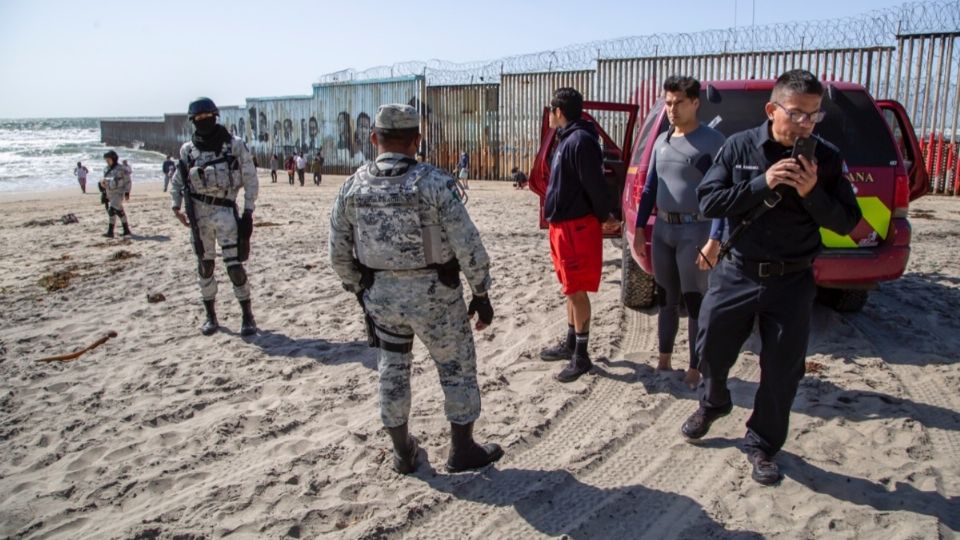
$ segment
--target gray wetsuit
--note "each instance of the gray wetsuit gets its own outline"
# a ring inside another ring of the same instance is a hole
[[[712,223],[700,215],[696,189],[725,140],[721,133],[701,123],[697,129],[682,136],[674,135],[671,130],[660,135],[655,142],[653,157],[639,206],[637,225],[644,227],[656,201],[657,216],[651,241],[654,278],[662,289],[658,322],[659,352],[671,354],[679,323],[679,306],[683,301],[689,315],[690,367],[695,369],[698,364],[694,349],[700,303],[707,287],[707,272],[699,269],[696,263],[699,250],[711,236],[718,238],[722,232],[720,223]]]

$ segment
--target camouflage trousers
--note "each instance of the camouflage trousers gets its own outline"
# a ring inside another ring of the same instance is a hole
[[[399,272],[378,272],[375,283],[365,294],[366,307],[377,327],[377,335],[382,342],[391,344],[390,348],[409,350],[415,334],[423,342],[435,363],[445,399],[444,411],[449,422],[460,424],[472,423],[480,416],[480,395],[477,381],[475,345],[461,288],[452,289],[441,284],[433,271]],[[382,422],[387,427],[396,427],[406,423],[410,414],[411,400],[410,374],[413,356],[411,352],[395,352],[381,347],[379,354],[380,405]]]
[[[121,190],[108,190],[107,193],[109,207],[108,210],[108,217],[109,223],[112,227],[116,222],[117,216],[120,216],[122,224],[127,224],[127,218],[124,211],[123,205],[125,193]]]
[[[216,255],[216,243],[220,244],[224,264],[231,279],[234,283],[234,294],[239,301],[250,300],[251,289],[241,262],[237,259],[238,225],[234,210],[230,208],[205,204],[195,200],[193,204],[197,219],[200,239],[195,239],[202,248],[201,265],[199,284],[203,300],[215,300],[219,286],[212,270],[208,276],[204,276],[203,267],[205,263],[211,267]]]

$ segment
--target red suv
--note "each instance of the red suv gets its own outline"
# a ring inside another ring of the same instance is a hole
[[[840,311],[858,311],[865,305],[868,291],[879,282],[896,279],[904,272],[908,260],[911,230],[907,217],[908,203],[925,194],[929,188],[929,180],[920,158],[920,148],[911,123],[903,107],[895,101],[874,100],[862,85],[827,81],[823,104],[827,116],[814,132],[839,147],[848,167],[849,175],[863,213],[863,219],[849,235],[842,236],[821,228],[824,250],[815,261],[814,270],[820,301]],[[640,263],[632,252],[637,207],[646,178],[654,143],[658,135],[669,129],[662,98],[649,111],[633,143],[638,106],[601,102],[584,102],[585,117],[598,126],[605,155],[605,174],[611,194],[621,201],[619,218],[626,224],[620,234],[623,256],[622,265],[621,300],[629,308],[648,308],[654,304],[655,292],[649,255]],[[764,105],[769,99],[775,80],[751,80],[702,83],[699,118],[727,136],[757,126],[765,120]],[[541,132],[541,146],[530,176],[530,186],[541,198],[541,225],[547,226],[542,217],[542,207],[549,175],[549,160],[556,145],[555,132],[548,127],[545,108]],[[651,239],[656,216],[652,215],[646,225],[646,238]],[[607,132],[622,134],[615,141]]]

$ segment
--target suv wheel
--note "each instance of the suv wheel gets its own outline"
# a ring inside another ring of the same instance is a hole
[[[621,301],[625,307],[637,310],[645,310],[655,307],[655,290],[656,286],[652,275],[645,273],[633,258],[628,240],[623,231],[620,243],[622,255],[621,268],[622,272],[621,287]]]
[[[868,290],[862,289],[838,289],[818,287],[817,299],[820,303],[837,311],[846,313],[853,312],[858,312],[862,310],[866,303],[868,298]]]

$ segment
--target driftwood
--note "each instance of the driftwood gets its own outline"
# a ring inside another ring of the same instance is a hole
[[[79,357],[83,354],[100,346],[112,338],[117,337],[117,333],[111,330],[90,345],[84,348],[71,353],[37,359],[37,362],[53,362],[57,361],[62,362],[66,362],[71,361]]]

